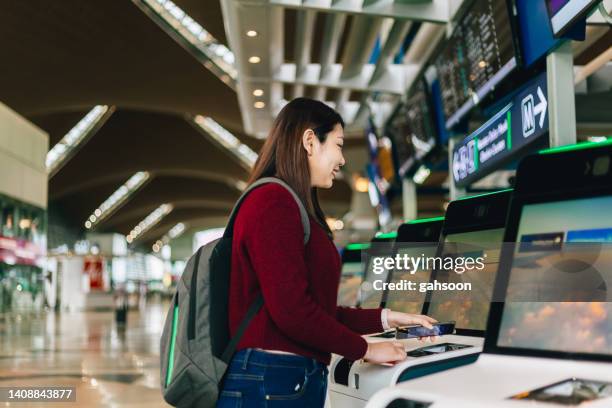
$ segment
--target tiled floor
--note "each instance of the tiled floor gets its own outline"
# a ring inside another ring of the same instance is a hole
[[[158,303],[149,303],[142,313],[135,311],[129,313],[127,326],[124,330],[117,328],[113,312],[44,313],[39,316],[26,316],[6,315],[0,316],[0,387],[15,386],[27,387],[40,386],[76,386],[77,403],[12,403],[0,402],[0,406],[43,407],[167,407],[162,398],[159,388],[159,339],[168,305]]]

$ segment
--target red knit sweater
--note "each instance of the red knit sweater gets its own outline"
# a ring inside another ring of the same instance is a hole
[[[316,359],[326,364],[330,362],[330,352],[355,360],[362,358],[367,349],[367,344],[360,334],[382,331],[381,309],[361,309],[338,307],[336,303],[341,269],[341,260],[333,243],[319,224],[311,220],[311,235],[307,246],[303,242],[303,229],[297,204],[287,190],[277,184],[268,184],[254,190],[244,201],[235,222],[233,239],[231,284],[229,298],[229,321],[232,335],[258,293],[263,292],[264,305],[252,321],[238,345],[238,350],[250,347],[285,351]]]

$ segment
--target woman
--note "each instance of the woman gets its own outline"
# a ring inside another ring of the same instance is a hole
[[[317,196],[317,188],[330,188],[345,162],[342,152],[344,123],[339,114],[321,102],[298,97],[281,110],[262,149],[249,182],[274,175],[288,183],[301,199],[310,216],[311,234],[307,246],[303,241],[303,229],[297,204],[288,191],[279,185],[269,184],[255,189],[245,200],[235,221],[232,254],[232,270],[229,303],[230,328],[233,333],[258,293],[263,293],[264,305],[252,321],[242,338],[226,375],[217,407],[256,407],[263,406],[324,407],[327,382],[328,366],[332,352],[353,360],[364,359],[372,363],[394,363],[407,358],[402,343],[389,341],[368,344],[361,335],[408,324],[421,324],[429,328],[435,320],[425,316],[405,314],[381,309],[355,309],[338,307],[336,303],[341,263]]]

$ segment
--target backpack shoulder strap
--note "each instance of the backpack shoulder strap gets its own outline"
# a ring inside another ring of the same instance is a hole
[[[238,200],[231,213],[224,235],[224,237],[232,237],[234,222],[241,204],[249,193],[256,188],[269,183],[279,184],[289,191],[297,204],[299,209],[304,232],[304,246],[308,243],[310,236],[310,223],[307,211],[298,196],[289,185],[280,179],[273,177],[266,177],[256,181],[245,190]],[[247,311],[234,334],[223,352],[221,357],[222,361],[229,363],[235,351],[238,344],[251,321],[262,307],[264,303],[263,295],[259,293]]]
[[[240,207],[250,192],[263,185],[270,183],[278,184],[282,186],[291,194],[298,206],[299,211],[304,232],[304,246],[308,243],[310,236],[310,223],[308,214],[301,200],[295,192],[287,183],[280,179],[275,177],[264,177],[251,184],[242,194],[236,203],[231,213],[224,233],[224,237],[231,237],[233,234],[234,223]]]

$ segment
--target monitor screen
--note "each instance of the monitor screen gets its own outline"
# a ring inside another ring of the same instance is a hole
[[[464,115],[483,98],[518,65],[513,40],[509,14],[506,0],[476,0],[461,19],[452,35],[435,61],[441,88],[443,106],[446,119],[446,127],[450,128],[459,122]]]
[[[392,310],[406,313],[417,314],[421,313],[426,292],[401,290],[388,290],[386,302],[386,307]],[[423,258],[435,256],[437,244],[429,243],[418,243],[399,247],[397,253],[402,257],[407,256],[413,258],[423,257]],[[429,282],[431,273],[431,269],[418,268],[413,274],[407,271],[393,271],[390,282],[396,284],[402,281],[410,281],[415,282],[415,286],[418,287],[423,283]]]
[[[340,306],[344,306],[351,307],[356,305],[358,299],[359,287],[363,279],[363,264],[360,262],[345,262],[342,266],[342,272],[338,291],[337,304]]]
[[[612,292],[606,291],[612,284],[612,220],[609,213],[612,206],[612,196],[603,196],[543,203],[527,204],[523,206],[517,234],[517,241],[512,262],[497,342],[497,346],[573,353],[612,354]],[[560,301],[575,296],[579,299],[584,299],[586,294],[593,301]]]
[[[380,274],[375,274],[373,271],[374,261],[375,255],[371,255],[368,260],[368,264],[366,272],[366,276],[364,281],[360,287],[359,296],[359,305],[363,308],[378,308],[381,304],[384,291],[375,289],[374,286],[375,281],[379,281],[386,282],[388,274],[387,270]],[[385,256],[388,254],[380,255],[381,256]]]
[[[406,119],[405,108],[403,104],[398,107],[396,114],[391,118],[390,125],[387,134],[392,142],[393,150],[395,155],[395,159],[397,164],[398,173],[402,178],[407,172],[417,161],[416,154],[414,146],[406,135],[411,135],[411,129]]]
[[[597,3],[597,0],[546,0],[552,29],[554,35],[559,35],[565,30],[577,19],[585,15],[594,4]]]
[[[497,228],[478,231],[450,234],[445,237],[441,257],[483,257],[484,268],[480,270],[472,270],[462,272],[437,270],[434,275],[435,279],[441,282],[456,283],[470,283],[472,289],[463,293],[452,292],[433,291],[430,300],[428,314],[440,321],[455,321],[457,329],[485,330],[492,296],[495,279],[497,273],[504,234],[504,228]]]

